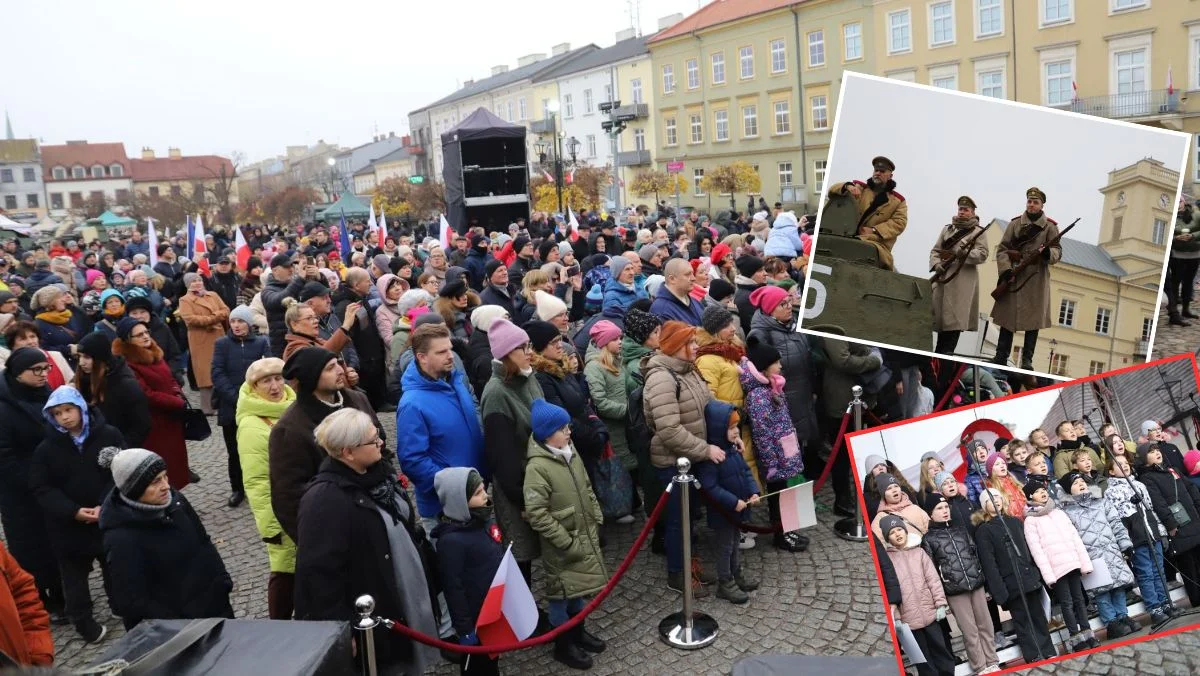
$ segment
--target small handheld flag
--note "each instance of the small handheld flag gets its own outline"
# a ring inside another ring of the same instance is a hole
[[[235,241],[235,251],[238,270],[246,271],[251,255],[251,251],[240,227],[234,226],[236,234]]]
[[[208,259],[208,253],[206,240],[202,221],[202,217],[198,214],[195,224],[193,239],[193,256],[192,260],[196,263],[202,274],[206,277],[210,276],[211,271]]]
[[[147,218],[148,241],[149,257],[150,264],[152,268],[157,265],[158,259],[158,240],[156,230],[153,219]]]
[[[351,246],[349,235],[343,208],[341,211],[339,227],[339,237],[337,241],[337,249],[342,260],[349,264],[349,258]]]

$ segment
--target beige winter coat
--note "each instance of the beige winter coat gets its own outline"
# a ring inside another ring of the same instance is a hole
[[[694,463],[706,460],[708,455],[704,409],[713,396],[707,384],[693,363],[656,353],[647,360],[643,372],[644,376],[643,403],[646,420],[654,431],[650,448],[652,465],[659,468],[674,467],[677,457],[687,457]]]
[[[1006,293],[995,302],[990,316],[996,324],[1013,332],[1044,329],[1051,326],[1050,267],[1061,259],[1061,246],[1057,245],[1050,248],[1049,260],[1042,259],[1025,269],[1014,282],[1014,286],[1020,286],[1019,291]],[[1031,222],[1024,213],[1010,221],[997,248],[997,271],[1002,274],[1017,265],[1003,252],[1009,249],[1018,248],[1023,257],[1036,253],[1040,246],[1059,235],[1057,224],[1043,213],[1036,222]],[[1022,246],[1016,247],[1015,242],[1019,239],[1026,239]],[[1026,228],[1037,228],[1033,231],[1026,232]]]
[[[225,335],[229,309],[216,293],[210,291],[201,296],[189,292],[180,298],[178,312],[188,328],[188,343],[197,386],[201,388],[212,387],[211,368],[216,341]]]
[[[891,252],[900,234],[905,230],[907,223],[907,206],[904,196],[892,189],[888,194],[887,201],[871,214],[860,226],[874,229],[874,233],[858,236],[862,240],[872,243],[879,251],[880,267],[889,270],[894,270],[893,256]],[[856,201],[857,210],[860,216],[869,209],[875,197],[873,190],[860,180],[833,184],[827,193],[832,196],[841,194],[846,187],[852,184],[859,186],[862,190]]]
[[[937,607],[948,606],[944,590],[939,574],[930,557],[919,545],[901,550],[889,544],[887,548],[887,553],[892,562],[900,585],[903,602],[900,607],[902,620],[912,629],[921,629],[935,622]]]
[[[978,226],[978,219],[971,219],[974,224],[965,226],[971,229],[955,243],[951,250],[963,258],[958,273],[946,284],[933,284],[933,331],[975,331],[978,327],[979,301],[979,283],[977,266],[986,261],[989,256],[985,236],[979,236],[969,248],[967,242],[973,237]],[[940,251],[946,248],[946,242],[961,233],[960,227],[953,224],[947,224],[940,232],[930,255],[930,267],[941,266],[951,272],[960,264],[957,260],[943,263],[938,255]]]

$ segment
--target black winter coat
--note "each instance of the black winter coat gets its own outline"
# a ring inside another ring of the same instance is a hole
[[[93,413],[97,408],[102,413],[107,423],[119,431],[126,444],[121,448],[130,448],[141,447],[151,428],[151,423],[148,399],[130,368],[123,357],[114,355],[109,360],[105,382],[104,400],[100,403],[88,401]],[[89,375],[80,373],[80,386],[85,397],[90,398],[91,394]]]
[[[218,406],[218,425],[225,426],[235,425],[235,413],[240,389],[245,380],[246,372],[250,365],[259,359],[270,356],[270,347],[266,338],[254,335],[239,338],[230,333],[215,342],[211,373],[215,399]]]
[[[119,448],[126,447],[121,434],[116,428],[105,423],[103,415],[94,410],[90,412],[89,432],[82,449],[78,449],[68,434],[53,429],[33,452],[30,474],[31,487],[45,515],[47,531],[53,547],[60,555],[75,556],[101,556],[103,551],[99,526],[79,521],[74,518],[79,509],[101,506],[114,485],[111,471],[98,465],[98,455],[103,448],[111,446]]]
[[[511,283],[507,289],[507,295],[496,290],[496,288],[489,284],[483,290],[480,294],[481,304],[486,305],[497,305],[505,309],[511,319],[515,324],[517,317],[514,298],[518,297],[519,287],[514,287]]]
[[[982,565],[987,591],[998,605],[1005,605],[1041,588],[1042,579],[1028,549],[1021,520],[1004,514],[979,524],[975,534],[978,557]],[[1007,536],[1004,531],[1006,526],[1017,549],[1017,559],[1013,558]]]
[[[9,371],[5,370],[0,376],[0,492],[10,485],[21,491],[28,491],[30,463],[34,450],[46,436],[47,426],[41,410],[50,394],[48,387],[33,389],[17,382]]]
[[[240,289],[242,278],[235,272],[231,272],[224,275],[214,270],[207,281],[207,288],[217,294],[230,310],[238,307],[238,293]]]
[[[217,550],[192,507],[182,494],[172,491],[170,503],[165,510],[144,510],[128,505],[115,488],[108,495],[101,509],[100,526],[111,583],[110,603],[115,614],[121,616],[127,631],[145,619],[192,619],[217,617],[232,618],[233,614],[229,599],[232,581]]]
[[[469,379],[472,387],[477,396],[481,396],[484,387],[492,375],[492,356],[488,334],[481,330],[475,330],[468,339],[464,364]]]
[[[272,355],[281,358],[285,347],[285,335],[288,330],[284,321],[285,309],[282,303],[283,299],[287,297],[299,298],[300,293],[306,280],[301,275],[294,275],[289,282],[279,282],[273,275],[268,277],[267,282],[260,293],[260,297],[267,315],[269,340]]]
[[[441,585],[456,633],[460,636],[475,632],[475,623],[494,576],[504,555],[505,548],[490,536],[492,523],[485,524],[477,521],[462,523],[443,519],[434,530],[432,536],[437,542],[437,558]]]
[[[353,470],[327,456],[309,485],[299,505],[296,570],[295,615],[296,620],[325,620],[348,621],[354,618],[354,601],[361,594],[370,594],[375,598],[377,615],[404,622],[399,588],[392,564],[387,532],[375,503],[368,494],[344,474]],[[409,658],[412,651],[411,642],[393,632],[382,629],[375,632],[375,642],[379,664],[388,664]],[[413,524],[405,521],[406,528],[412,533]]]
[[[1138,478],[1146,487],[1151,499],[1155,514],[1168,533],[1178,528],[1175,535],[1171,537],[1169,551],[1176,554],[1189,551],[1200,545],[1200,488],[1190,481],[1175,475],[1166,465],[1147,465],[1139,468]],[[1169,507],[1176,501],[1180,502],[1192,520],[1181,527]]]
[[[520,288],[525,274],[532,270],[537,269],[539,266],[536,260],[532,258],[526,259],[518,256],[509,268],[509,279],[510,285]]]
[[[741,284],[737,284],[735,290],[734,302],[738,310],[739,316],[744,335],[749,334],[751,330],[751,321],[757,309],[754,307],[749,298],[751,293],[764,285],[757,284],[751,285]]]
[[[163,359],[170,367],[173,372],[180,368],[179,358],[182,354],[182,350],[171,328],[159,318],[152,315],[149,324],[149,330],[154,341],[163,351]]]
[[[903,600],[901,587],[892,562],[886,551],[882,541],[871,532],[870,536],[874,546],[876,556],[883,579],[885,595],[884,600],[886,604],[901,606]]]
[[[974,543],[966,528],[947,522],[943,523],[931,522],[929,528],[923,539],[922,545],[933,561],[940,575],[945,593],[949,596],[971,592],[984,585],[984,575]]]
[[[386,348],[383,337],[378,333],[377,324],[373,319],[362,320],[362,316],[373,317],[379,302],[358,296],[348,285],[344,284],[333,295],[332,301],[334,305],[332,313],[339,323],[343,321],[348,307],[351,303],[358,302],[363,303],[358,316],[350,330],[350,335],[362,369],[383,368],[386,372]],[[385,339],[390,343],[391,335]]]

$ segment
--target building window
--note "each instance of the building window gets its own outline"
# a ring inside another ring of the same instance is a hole
[[[542,99],[543,115],[543,119],[549,119],[551,114],[549,107],[549,99]]]
[[[1142,93],[1147,90],[1146,77],[1146,48],[1115,53],[1115,64],[1117,87],[1117,94],[1126,95]]]
[[[592,134],[586,135],[586,147],[587,157],[592,158],[597,157],[597,150],[596,135]]]
[[[54,167],[52,171],[52,175],[55,180],[64,180],[67,178],[66,169],[62,167]]]
[[[934,78],[931,82],[932,86],[939,88],[954,90],[957,90],[957,76],[954,75]]]
[[[673,93],[675,86],[673,67],[672,65],[664,65],[662,68],[663,93],[668,94]]]
[[[677,146],[677,130],[676,117],[665,118],[664,124],[664,128],[666,140],[665,146]]]
[[[69,195],[69,203],[71,208],[78,208],[82,207],[83,203],[83,197],[82,192],[70,192]]]
[[[779,185],[782,187],[792,185],[793,177],[792,162],[780,162],[778,166]]]
[[[610,102],[614,100],[613,93],[613,85],[610,83],[604,85],[604,92],[605,100]]]
[[[645,129],[635,129],[633,134],[635,149],[639,151],[642,151],[646,150],[645,137]]]
[[[160,196],[160,192],[158,186],[151,186],[149,189],[149,197],[156,198]]]
[[[771,71],[773,74],[786,72],[786,43],[781,38],[770,42],[771,66]]]
[[[696,168],[693,173],[694,193],[697,196],[702,196],[705,194],[703,190],[702,184],[704,176],[704,169]]]
[[[640,78],[630,80],[633,103],[635,104],[639,104],[643,103],[643,99],[642,84]]]
[[[122,165],[118,164],[114,164],[109,167],[109,175],[113,177],[123,177],[123,169]]]
[[[930,46],[937,46],[951,44],[955,42],[953,2],[948,1],[935,3],[930,6],[931,38]]]
[[[14,177],[12,169],[0,169],[0,182],[7,183],[14,183]]]
[[[182,195],[181,187],[178,185],[171,185],[170,190],[171,196],[177,198]]]
[[[714,112],[714,127],[715,141],[725,141],[729,140],[729,123],[727,110],[718,110]]]
[[[1096,333],[1108,336],[1112,312],[1110,308],[1100,307],[1097,310],[1095,322],[1095,329]]]
[[[14,195],[6,195],[4,199],[5,201],[5,209],[9,210],[13,210],[17,209],[17,197]]]
[[[1092,360],[1089,364],[1089,371],[1088,375],[1096,375],[1105,372],[1105,364],[1104,362]]]
[[[202,182],[194,182],[192,185],[192,189],[191,193],[194,199],[200,201],[204,200],[205,193],[205,189]]]
[[[1071,0],[1042,0],[1043,5],[1042,10],[1042,24],[1046,25],[1070,21],[1072,18]]]
[[[1155,218],[1154,220],[1152,234],[1152,242],[1156,245],[1164,245],[1166,238],[1167,223],[1164,219]]]
[[[97,165],[91,168],[91,176],[95,178],[99,178],[105,176],[105,167]]]
[[[690,59],[686,61],[686,66],[688,89],[695,89],[699,87],[699,78],[698,61],[695,59]]]
[[[564,119],[570,119],[574,117],[573,94],[564,94],[562,100],[562,110]]]
[[[1001,0],[977,0],[977,37],[982,37],[998,35],[1003,31],[1003,11]]]
[[[827,95],[818,95],[810,98],[811,106],[811,116],[812,128],[815,130],[829,129]]]
[[[843,28],[844,60],[849,61],[863,58],[862,41],[862,23],[852,23],[844,25]]]
[[[822,29],[807,34],[809,66],[811,68],[820,67],[825,65],[825,47],[823,33]]]
[[[26,195],[28,208],[39,208],[39,195],[35,193],[30,193]]]
[[[892,54],[911,51],[911,34],[910,11],[907,9],[899,11],[888,13],[888,24],[889,28],[888,39],[888,53]]]
[[[86,178],[86,170],[81,166],[76,166],[72,168],[72,177],[77,179]]]
[[[526,121],[528,118],[527,103],[525,97],[520,97],[518,100],[518,112],[520,121]]]
[[[698,114],[692,114],[690,117],[690,143],[695,144],[702,143],[703,139],[702,126],[702,117]]]
[[[584,114],[590,114],[594,112],[594,98],[592,90],[590,88],[584,90]]]
[[[775,134],[786,134],[791,132],[789,102],[787,101],[779,101],[774,103],[774,112]]]
[[[1050,363],[1050,372],[1052,375],[1063,376],[1068,376],[1069,361],[1069,357],[1066,355],[1056,353],[1051,356]]]
[[[506,102],[506,120],[511,122],[515,120],[514,111],[514,102],[510,100]]]
[[[50,204],[52,209],[60,210],[64,208],[63,196],[62,193],[56,193],[50,193]]]
[[[1004,91],[1003,72],[998,70],[993,70],[979,73],[979,87],[978,91],[982,95],[1001,99],[1005,98]]]
[[[725,67],[723,53],[719,52],[711,55],[711,80],[714,85],[725,84]]]
[[[1073,98],[1073,62],[1069,60],[1050,62],[1045,64],[1046,80],[1046,91],[1047,105],[1053,106],[1069,104]]]
[[[1058,324],[1062,326],[1073,327],[1076,305],[1075,301],[1063,298],[1061,301],[1058,318]]]
[[[23,168],[23,181],[27,183],[36,182],[36,177],[34,168]]]
[[[756,105],[742,106],[743,128],[743,136],[749,138],[758,136],[757,110]]]
[[[1143,317],[1140,339],[1144,341],[1149,341],[1152,330],[1154,319],[1151,317]]]
[[[741,79],[750,79],[754,77],[754,65],[753,48],[748,46],[739,48],[739,71]]]
[[[813,165],[814,167],[814,183],[818,191],[822,191],[827,167],[827,160],[815,160]]]
[[[1113,0],[1112,6],[1114,11],[1118,11],[1143,7],[1147,5],[1147,0]]]
[[[124,189],[116,189],[116,204],[121,205],[130,205],[130,194],[128,190]]]

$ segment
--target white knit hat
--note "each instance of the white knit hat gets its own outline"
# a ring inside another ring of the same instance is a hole
[[[496,305],[481,305],[471,313],[470,320],[474,327],[486,333],[489,329],[493,321],[506,315],[507,311],[502,306]]]
[[[553,295],[539,289],[535,293],[536,309],[536,313],[539,319],[543,321],[548,321],[552,318],[558,315],[568,311],[568,309],[564,301]]]

